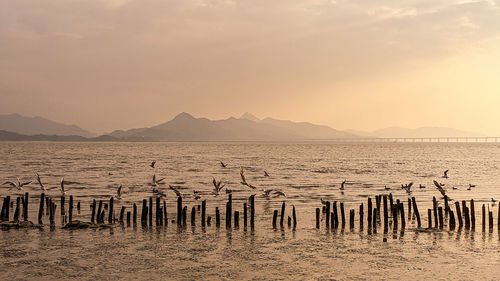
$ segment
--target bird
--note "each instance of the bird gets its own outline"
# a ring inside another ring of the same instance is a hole
[[[384,188],[386,190],[390,190],[390,187],[386,187],[388,186],[386,184]]]
[[[181,197],[181,193],[175,188],[173,186],[169,185],[169,188],[174,191],[177,196],[180,197]]]
[[[469,191],[471,190],[471,186],[469,185],[470,186],[466,189]]]
[[[498,201],[493,198],[491,198],[492,204],[492,205],[496,205],[494,204]]]
[[[227,189],[226,187],[225,193],[228,194],[232,194],[232,190],[231,189]]]
[[[453,190],[457,190],[458,188],[454,186],[452,188]]]
[[[61,195],[64,196],[66,193],[64,185],[65,181],[64,182],[64,177],[61,179],[60,186]]]
[[[156,174],[154,174],[152,180],[152,185],[155,186],[160,185],[158,184],[163,184],[163,180],[166,178],[157,179],[156,176]]]
[[[344,180],[341,184],[340,190],[344,190],[345,188],[346,180]]]
[[[269,176],[268,172],[264,170],[264,175],[265,177],[269,177]]]
[[[154,196],[164,197],[167,195],[162,191],[157,188],[158,187],[153,187],[153,190],[152,191]]]
[[[156,161],[152,161],[152,163],[150,165],[151,168],[155,168]]]
[[[214,190],[213,192],[214,196],[218,196],[220,191],[225,187],[225,184],[222,184],[222,179],[218,181],[214,178],[213,178],[212,182],[214,186]]]
[[[196,200],[198,200],[202,197],[198,194],[200,193],[196,190],[193,190],[194,198]]]
[[[404,185],[404,187],[405,191],[409,194],[411,194],[411,188],[413,184],[413,182],[408,183],[410,184]]]
[[[265,197],[269,197],[270,193],[274,190],[272,189],[264,189],[263,192],[264,192],[263,196]]]
[[[223,163],[225,162],[219,161],[222,168],[226,168],[227,166],[227,164]]]
[[[446,195],[446,191],[444,190],[442,185],[435,180],[433,182],[436,187],[440,193],[444,196]]]
[[[117,200],[121,200],[121,195],[122,185],[120,184],[117,190],[117,194],[116,198]]]
[[[420,183],[419,188],[426,188],[426,186],[421,184]]]
[[[477,185],[469,184],[470,189],[471,188],[475,188],[476,186]]]
[[[35,172],[36,176],[36,179],[41,188],[42,191],[46,191],[46,189],[41,181],[41,179],[38,173]]]
[[[448,178],[448,171],[450,170],[445,170],[443,175],[442,178]]]
[[[320,198],[320,200],[322,204],[322,205],[326,205],[327,201],[322,198]]]
[[[274,195],[276,195],[273,197],[277,197],[282,196],[286,197],[285,193],[284,193],[281,191],[274,191]]]
[[[248,183],[244,175],[244,171],[243,168],[240,168],[240,172],[241,180],[242,178],[241,184],[249,187],[252,189],[256,189],[256,187]]]
[[[20,182],[19,178],[17,178],[17,182],[8,181],[3,183],[2,185],[8,185],[12,186],[9,188],[15,187],[19,190],[22,190],[22,187],[26,185],[28,185],[33,181],[30,181],[22,183]]]

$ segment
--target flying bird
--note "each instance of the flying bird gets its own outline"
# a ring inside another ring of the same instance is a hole
[[[445,170],[443,175],[442,178],[448,178],[448,171],[450,170]]]
[[[241,180],[242,178],[241,184],[249,187],[253,189],[256,189],[256,187],[248,183],[245,177],[243,168],[240,168],[240,172]]]
[[[3,185],[8,185],[12,186],[10,188],[14,187],[18,189],[18,190],[22,190],[22,187],[26,185],[28,185],[33,181],[30,181],[22,183],[20,182],[19,178],[17,178],[17,182],[7,181],[2,184]]]
[[[156,161],[152,161],[152,163],[150,165],[151,168],[155,168]]]
[[[269,173],[268,175],[267,171],[264,170],[264,175],[265,177],[269,177]]]
[[[413,182],[411,182],[408,184],[403,186],[403,190],[404,188],[405,190],[408,194],[411,194],[411,188],[413,184]]]
[[[117,190],[117,194],[116,198],[117,200],[121,200],[121,196],[122,192],[121,193],[122,187],[122,185],[120,184]]]
[[[274,190],[270,189],[264,189],[263,192],[264,192],[263,196],[265,197],[269,197],[270,193]]]
[[[388,186],[386,184],[384,187],[385,190],[390,190],[390,187],[386,187]]]
[[[285,193],[284,193],[281,191],[275,191],[274,194],[275,196],[273,197],[277,197],[281,196],[286,197]]]
[[[169,187],[172,191],[176,192],[174,193],[179,197],[181,197],[181,193],[175,188],[173,186],[169,185]]]
[[[341,184],[340,190],[344,190],[345,188],[346,180],[344,180]]]
[[[61,179],[60,186],[61,195],[64,196],[66,193],[64,185],[65,181],[64,182],[64,177]]]
[[[426,186],[421,184],[420,183],[419,188],[423,189],[421,188],[426,188]]]
[[[46,191],[46,188],[44,186],[38,173],[34,173],[36,174],[36,179],[41,188],[42,191]]]
[[[219,181],[217,181],[214,177],[212,182],[214,186],[214,190],[213,194],[216,196],[218,196],[220,191],[225,187],[225,184],[222,184],[222,179]]]
[[[442,195],[443,196],[447,195],[446,194],[446,191],[444,190],[442,185],[436,181],[434,180],[433,182],[434,184],[438,190]]]
[[[498,201],[493,198],[491,198],[492,204],[492,205],[496,205],[494,204]]]
[[[159,185],[160,184],[164,184],[163,181],[165,178],[158,179],[156,178],[156,174],[154,174],[152,180],[152,185],[155,186]]]
[[[202,197],[198,194],[200,193],[196,190],[193,190],[194,198],[196,200],[198,200]]]
[[[225,162],[219,161],[222,168],[226,168],[227,166],[227,164],[223,163]]]

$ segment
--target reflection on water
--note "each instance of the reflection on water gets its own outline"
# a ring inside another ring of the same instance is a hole
[[[215,223],[202,229],[197,216],[197,226],[180,228],[174,223],[159,227],[143,228],[139,225],[128,227],[117,224],[111,229],[62,230],[59,225],[54,228],[0,230],[0,273],[3,279],[75,278],[84,279],[239,279],[461,279],[496,279],[500,272],[499,239],[496,223],[499,207],[491,205],[491,198],[500,198],[498,168],[500,160],[500,146],[496,144],[325,144],[222,143],[0,143],[0,181],[13,180],[18,176],[22,179],[32,180],[37,171],[47,187],[57,187],[61,177],[71,182],[68,193],[81,203],[81,212],[74,215],[79,220],[90,220],[90,205],[93,199],[109,200],[119,184],[123,184],[125,193],[121,201],[115,201],[115,213],[124,205],[129,212],[133,203],[138,203],[151,195],[150,181],[154,172],[168,183],[179,186],[190,216],[191,206],[200,204],[194,197],[193,190],[198,190],[207,203],[207,215],[215,217],[215,207],[225,211],[226,194],[216,197],[211,194],[211,177],[222,178],[233,192],[233,209],[242,212],[243,204],[254,191],[240,184],[239,169],[245,167],[247,180],[259,189],[274,189],[286,192],[287,198],[266,198],[256,191],[256,229],[244,228],[242,221],[238,229],[215,228]],[[355,209],[357,221],[359,204],[376,195],[390,192],[406,206],[408,195],[399,185],[414,182],[413,196],[417,199],[423,227],[427,227],[427,209],[432,207],[432,195],[442,204],[439,194],[431,183],[435,179],[444,183],[452,199],[459,200],[475,199],[476,205],[476,232],[461,228],[448,232],[448,217],[445,217],[445,230],[416,231],[416,220],[407,221],[405,231],[392,232],[392,223],[385,232],[383,224],[377,226],[377,233],[368,234],[367,224],[361,232],[358,222],[352,231],[346,221],[346,229],[325,230],[323,214],[320,230],[315,229],[314,209],[321,206],[320,199],[343,201],[348,221],[349,209]],[[272,211],[280,209],[282,201],[287,201],[287,212],[293,204],[297,208],[298,225],[295,231],[287,226],[272,229]],[[495,216],[494,230],[481,232],[481,204],[487,204]],[[27,189],[31,195],[30,220],[35,221],[40,191]],[[175,218],[175,194],[163,187],[167,195],[168,219]],[[0,196],[15,195],[17,190],[1,189]],[[345,178],[347,183],[344,193],[337,189]],[[152,160],[158,161],[156,171],[148,166]],[[450,170],[448,179],[439,178],[446,169]],[[46,193],[53,197],[60,196],[56,189]],[[477,184],[477,188],[467,191],[469,183]],[[228,164],[227,168],[220,167],[219,159]],[[264,169],[271,177],[264,177]],[[388,191],[384,190],[385,185],[392,188]],[[418,189],[419,183],[427,187]]]

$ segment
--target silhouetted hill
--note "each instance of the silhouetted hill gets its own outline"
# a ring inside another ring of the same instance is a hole
[[[241,118],[237,119],[233,117],[223,120],[210,120],[206,118],[196,118],[187,113],[181,113],[172,120],[150,128],[141,128],[124,131],[114,131],[109,135],[125,140],[136,141],[140,140],[151,141],[289,141],[312,140],[320,140],[351,137],[357,137],[351,134],[338,131],[326,126],[320,126],[309,123],[299,123],[288,121],[267,118],[261,121],[253,115],[246,113]]]
[[[27,117],[16,114],[10,114],[8,115],[0,115],[0,130],[8,131],[25,135],[33,135],[37,134],[52,135],[67,136],[76,135],[86,137],[93,137],[96,135],[75,125],[68,125],[56,122],[40,117]]]
[[[104,135],[97,137],[90,138],[86,138],[81,136],[73,135],[68,136],[50,135],[45,135],[41,134],[35,135],[25,135],[13,132],[6,131],[4,130],[0,130],[0,141],[71,141],[80,142],[103,141],[118,141],[118,139],[114,137],[108,135]]]

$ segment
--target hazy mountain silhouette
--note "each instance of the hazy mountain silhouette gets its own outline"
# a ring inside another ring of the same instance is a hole
[[[35,135],[37,134],[66,136],[77,135],[85,137],[94,137],[96,135],[75,125],[68,125],[56,122],[40,117],[27,117],[16,114],[11,114],[7,115],[0,115],[0,130],[2,130],[25,135]]]
[[[119,141],[117,138],[106,135],[98,136],[100,137],[87,138],[82,136],[72,135],[63,136],[61,135],[46,135],[42,134],[32,135],[26,135],[13,132],[6,131],[4,130],[0,130],[0,141],[73,141],[77,142],[94,141]]]
[[[187,113],[181,113],[172,120],[150,128],[141,128],[124,131],[114,131],[110,135],[124,140],[171,141],[290,141],[313,140],[320,140],[353,137],[357,137],[353,135],[345,132],[338,131],[326,126],[320,126],[309,123],[298,123],[290,121],[279,120],[268,118],[261,120],[246,112],[241,118],[237,119],[233,117],[223,120],[210,120],[206,118],[196,118]]]
[[[388,128],[381,129],[371,132],[365,132],[353,130],[348,131],[352,133],[364,137],[396,138],[415,138],[438,137],[469,137],[484,136],[483,134],[475,132],[470,132],[456,129],[452,128],[442,127],[422,127],[414,129],[405,128],[397,127],[390,127]]]

